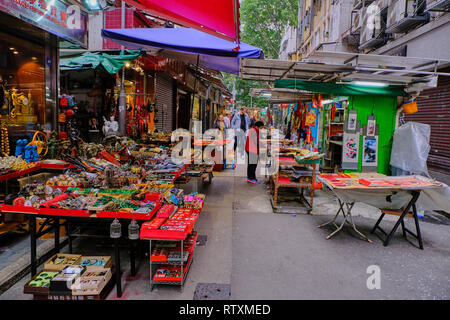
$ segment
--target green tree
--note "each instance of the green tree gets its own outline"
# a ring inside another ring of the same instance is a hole
[[[266,83],[258,81],[244,80],[240,79],[238,76],[230,74],[225,74],[224,79],[225,84],[232,92],[233,88],[233,79],[235,79],[236,100],[237,102],[236,104],[239,108],[240,106],[255,107],[266,107],[268,103],[267,100],[268,99],[256,97],[250,98],[250,88],[267,88]]]
[[[241,0],[240,8],[241,36],[242,41],[246,43],[262,49],[266,58],[277,58],[286,26],[291,25],[297,25],[298,7],[298,0]],[[249,94],[250,88],[268,88],[267,82],[244,80],[240,79],[237,75],[225,74],[225,83],[231,91],[233,88],[233,79],[235,79],[235,83],[237,106],[256,106],[263,107],[267,106],[267,100],[263,98],[251,98]]]
[[[240,9],[241,35],[242,41],[244,42],[263,49],[266,58],[274,59],[278,57],[281,42],[286,26],[290,25],[293,26],[297,25],[298,9],[298,0],[242,0]]]

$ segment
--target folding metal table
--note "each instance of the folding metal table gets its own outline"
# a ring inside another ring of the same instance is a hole
[[[373,234],[376,230],[380,230],[386,237],[382,239],[384,247],[388,245],[393,235],[401,224],[402,230],[402,235],[406,238],[407,232],[418,240],[419,248],[423,250],[423,242],[418,219],[416,204],[422,190],[430,188],[437,188],[443,185],[437,182],[429,186],[395,186],[377,187],[359,186],[355,185],[347,189],[345,187],[341,188],[334,186],[326,179],[320,177],[319,179],[333,192],[338,199],[340,207],[334,218],[330,221],[318,226],[320,228],[331,223],[337,228],[326,237],[329,239],[341,230],[346,222],[350,224],[357,233],[366,241],[371,242],[371,240],[357,229],[352,217],[351,212],[355,202],[365,202],[371,205],[375,205],[366,200],[350,194],[345,194],[346,191],[355,191],[367,194],[367,199],[374,195],[374,190],[386,192],[388,198],[399,192],[408,192],[412,197],[407,201],[406,205],[402,207],[400,215],[393,228],[388,233],[379,226],[386,213],[382,211],[382,214],[371,231]],[[411,209],[415,224],[416,229],[415,233],[405,227],[404,219]],[[339,227],[335,222],[340,212],[342,212],[344,219]],[[344,204],[348,211],[345,212]]]

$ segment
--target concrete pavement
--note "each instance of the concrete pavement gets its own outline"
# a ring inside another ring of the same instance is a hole
[[[357,204],[353,211],[358,227],[374,241],[369,243],[359,239],[355,233],[347,228],[329,240],[324,239],[332,230],[329,226],[318,230],[316,226],[330,219],[338,209],[337,202],[329,192],[317,192],[313,214],[276,214],[272,213],[266,184],[254,185],[247,183],[244,176],[245,166],[240,165],[236,171],[228,170],[215,174],[212,184],[203,190],[207,194],[205,207],[196,225],[197,232],[208,237],[206,245],[195,248],[194,261],[183,289],[160,285],[151,293],[149,289],[149,274],[148,257],[142,260],[136,277],[130,278],[126,249],[122,250],[122,262],[124,299],[192,299],[197,283],[210,283],[231,284],[231,299],[450,299],[450,225],[421,222],[425,250],[421,250],[401,237],[398,231],[387,248],[370,231],[379,215],[378,210],[372,207]],[[112,247],[93,239],[81,239],[74,242],[74,252],[85,254],[112,254]],[[27,276],[2,295],[0,299],[30,299],[31,295],[23,295],[23,286],[30,276]],[[369,276],[367,268],[374,265],[379,267],[381,276],[380,289],[368,289],[366,282]],[[396,217],[389,217],[381,224],[386,230],[392,227]],[[107,299],[118,299],[114,289]],[[413,230],[412,220],[406,223]],[[149,243],[145,242],[144,251]]]

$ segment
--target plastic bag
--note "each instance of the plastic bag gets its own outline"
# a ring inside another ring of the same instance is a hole
[[[394,133],[393,140],[390,163],[391,166],[408,172],[412,174],[424,175],[429,176],[427,168],[427,160],[430,149],[429,139],[430,141],[430,125],[414,122],[408,122],[396,129]]]

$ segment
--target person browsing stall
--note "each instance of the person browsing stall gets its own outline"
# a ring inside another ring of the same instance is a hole
[[[250,183],[257,184],[261,183],[256,179],[256,170],[259,158],[260,146],[260,128],[264,126],[263,121],[257,121],[254,126],[251,127],[248,133],[245,146],[245,150],[247,154],[247,181]]]

